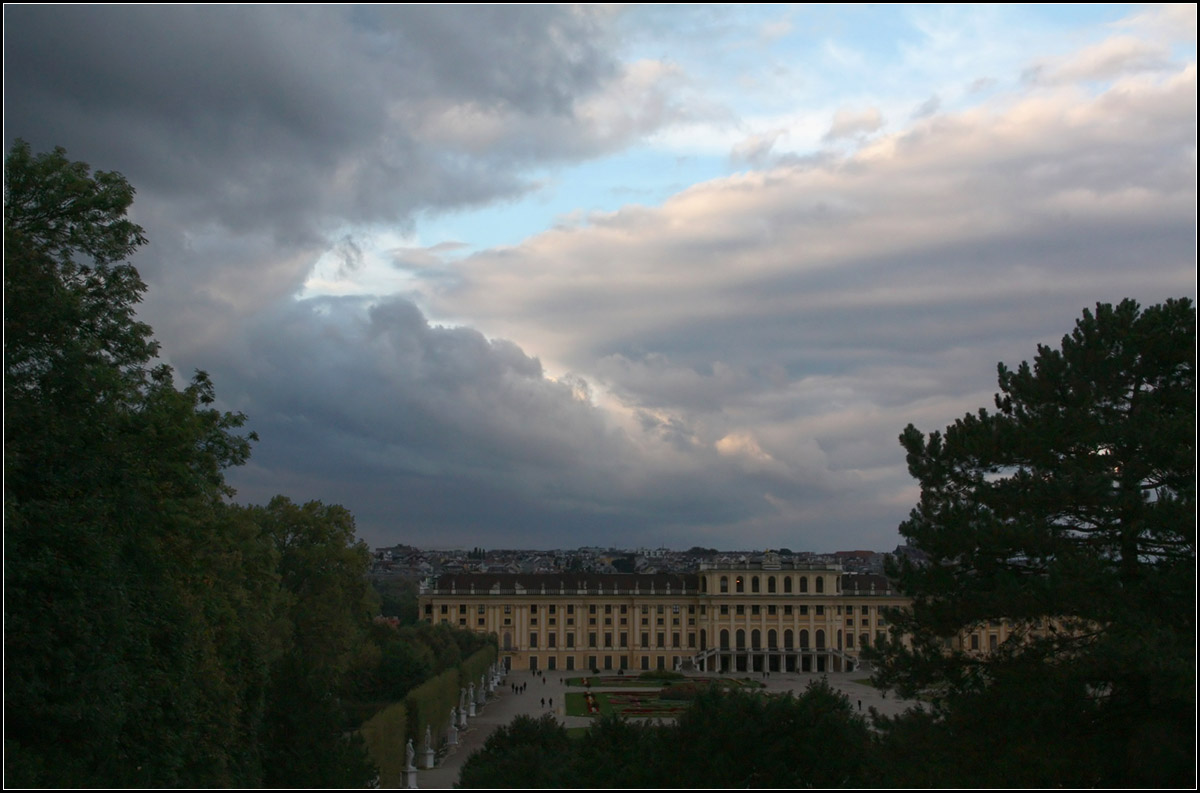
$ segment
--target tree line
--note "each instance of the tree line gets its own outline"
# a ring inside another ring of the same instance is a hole
[[[477,649],[482,638],[446,630],[378,624],[380,600],[368,581],[369,549],[356,539],[353,516],[343,507],[277,497],[264,506],[233,505],[223,471],[247,461],[255,435],[245,430],[246,416],[216,410],[214,385],[202,371],[181,387],[172,368],[155,362],[160,347],[134,313],[146,287],[128,258],[146,242],[143,230],[126,217],[135,191],[122,176],[69,160],[62,148],[36,155],[19,140],[6,156],[4,177],[5,421],[5,783],[37,787],[365,786],[376,773],[355,730],[370,703],[392,700]]]

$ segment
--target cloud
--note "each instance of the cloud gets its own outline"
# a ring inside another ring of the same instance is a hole
[[[1033,82],[1048,83],[1071,83],[1083,80],[1106,80],[1126,74],[1167,69],[1171,65],[1170,51],[1166,46],[1131,36],[1115,36],[1071,55],[1067,58],[1042,60],[1034,64],[1026,73],[1026,79]]]
[[[264,7],[13,6],[6,8],[6,129],[42,149],[61,143],[73,157],[124,173],[140,191],[133,212],[152,240],[135,262],[151,285],[143,312],[179,370],[208,369],[226,406],[245,411],[262,439],[249,466],[232,473],[245,501],[280,493],[347,504],[369,542],[534,546],[609,543],[813,548],[890,547],[916,493],[895,437],[908,422],[932,430],[991,400],[996,360],[1014,364],[1060,338],[1083,307],[1131,296],[1147,304],[1195,291],[1195,65],[1179,55],[1178,9],[1139,11],[1090,48],[1032,61],[1040,77],[1005,95],[1012,57],[968,58],[993,32],[972,13],[923,9],[922,37],[939,57],[900,50],[907,68],[942,69],[938,79],[885,99],[854,95],[794,104],[790,93],[745,122],[706,90],[720,60],[752,79],[764,73],[752,46],[771,25],[735,9],[696,10],[673,33],[701,63],[714,29],[738,28],[709,71],[689,71],[622,27],[647,17],[668,28],[677,20],[669,7],[466,6]],[[594,212],[584,200],[555,227],[508,247],[476,251],[427,233],[430,217],[517,199],[558,180],[554,167],[617,152],[641,140],[650,144],[613,167],[663,168],[663,150],[752,170],[691,185],[660,204]],[[835,58],[826,72],[783,61],[783,39],[773,45],[769,91],[802,79],[805,91],[830,89],[829,74],[877,68],[860,39],[836,45],[818,30],[811,50]],[[294,298],[304,283],[342,271],[360,296]],[[979,72],[1000,75],[964,98],[963,89]],[[894,132],[883,117],[910,119]]]
[[[772,149],[780,138],[787,136],[788,132],[786,128],[778,128],[762,133],[751,134],[735,145],[730,155],[731,161],[736,164],[746,164],[751,166],[760,167],[766,165]]]
[[[1028,359],[1040,343],[1055,344],[1084,307],[1132,296],[1146,304],[1194,291],[1195,72],[1190,65],[1169,75],[1128,77],[1095,97],[1066,87],[1001,97],[965,112],[932,114],[847,156],[819,158],[710,181],[681,192],[658,208],[631,206],[534,237],[511,249],[479,252],[452,265],[458,278],[430,286],[423,294],[440,311],[474,318],[476,326],[535,350],[555,369],[581,372],[644,429],[708,470],[719,463],[698,450],[715,448],[743,489],[771,510],[743,518],[759,532],[782,532],[789,522],[835,545],[838,522],[885,526],[909,487],[895,436],[909,421],[933,430],[992,400],[995,362]]]
[[[137,209],[153,243],[138,262],[152,288],[146,311],[168,346],[204,329],[174,326],[179,313],[158,305],[159,285],[180,281],[228,312],[252,310],[300,287],[317,258],[338,246],[348,226],[410,227],[418,214],[478,206],[522,195],[535,187],[528,169],[547,163],[575,161],[617,149],[678,117],[667,87],[675,78],[670,67],[648,61],[622,65],[611,55],[612,13],[601,7],[412,6],[383,7],[151,6],[24,6],[6,8],[6,134],[23,137],[39,150],[62,144],[71,156],[122,172],[139,190]],[[225,256],[197,256],[215,247]]]
[[[425,542],[452,536],[465,543],[485,525],[493,532],[521,517],[532,522],[517,534],[523,542],[603,525],[606,532],[643,532],[677,524],[746,518],[771,507],[752,492],[740,491],[746,479],[720,465],[716,449],[686,456],[654,433],[629,432],[591,402],[587,381],[574,377],[547,379],[539,362],[508,341],[487,339],[473,329],[432,326],[411,302],[397,298],[376,302],[360,298],[323,298],[283,302],[239,331],[244,343],[235,357],[212,352],[212,372],[227,403],[251,416],[260,440],[251,466],[230,475],[243,500],[262,500],[283,488],[303,488],[313,496],[355,505],[360,529],[373,538]],[[750,466],[751,481],[762,467]]]
[[[876,108],[871,107],[862,110],[840,109],[835,113],[833,121],[824,138],[826,142],[846,138],[850,138],[869,134],[879,130],[883,125],[883,118],[881,112]]]

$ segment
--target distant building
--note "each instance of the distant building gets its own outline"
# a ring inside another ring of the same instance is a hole
[[[446,623],[498,636],[501,661],[511,669],[616,670],[686,669],[739,672],[786,671],[850,671],[859,665],[859,650],[880,640],[887,630],[886,609],[908,604],[881,575],[846,575],[838,564],[786,560],[769,552],[754,560],[702,564],[696,573],[620,574],[580,573],[516,574],[445,574],[422,587],[419,603],[421,618],[433,623]]]

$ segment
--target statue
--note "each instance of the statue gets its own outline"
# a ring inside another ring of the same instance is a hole
[[[430,751],[432,747],[432,739],[431,726],[427,724],[425,733],[424,746],[426,752]]]
[[[415,767],[413,763],[415,756],[415,751],[411,737],[407,742],[406,747],[406,769],[414,769]]]

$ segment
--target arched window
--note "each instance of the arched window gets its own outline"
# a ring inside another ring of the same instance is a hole
[[[722,576],[720,579],[720,593],[728,593],[729,587],[728,577]]]
[[[742,576],[737,576],[735,580],[735,587],[737,593],[744,593],[744,582]]]
[[[806,650],[809,646],[809,635],[807,630],[801,630],[799,636],[800,637],[799,642],[801,648]]]
[[[778,647],[777,638],[777,634],[776,630],[772,629],[768,631],[767,647],[770,649],[775,649]]]
[[[818,576],[815,580],[815,593],[824,593],[824,577]]]
[[[784,631],[784,647],[787,651],[793,649],[793,631],[789,629]]]
[[[769,576],[767,580],[767,589],[768,593],[773,594],[777,592],[776,585],[776,578],[773,576]]]
[[[760,593],[760,580],[758,576],[753,576],[751,580],[751,589],[752,593]]]
[[[838,650],[843,649],[843,637],[842,630],[838,629],[836,633],[836,646]]]
[[[729,630],[723,629],[720,633],[720,649],[729,649],[730,646],[729,641]]]
[[[700,592],[707,592],[707,577],[702,577],[700,580]]]
[[[752,630],[751,639],[751,648],[757,650],[761,648],[761,633],[758,629]]]
[[[825,634],[823,630],[818,629],[815,634],[816,642],[816,649],[825,649]]]
[[[808,580],[806,576],[801,576],[800,579],[799,593],[808,593]]]
[[[707,638],[706,629],[701,629],[700,634],[700,650],[703,651],[707,649]]]
[[[783,590],[785,594],[789,594],[793,592],[792,580],[792,576],[786,576],[783,580]]]
[[[746,643],[745,631],[742,629],[738,629],[736,633],[737,650],[745,649]]]

